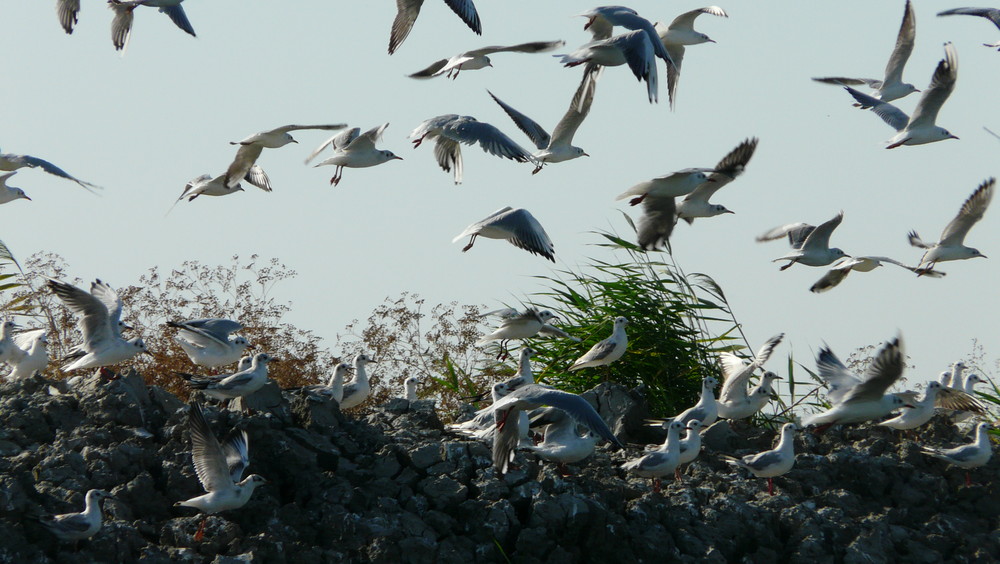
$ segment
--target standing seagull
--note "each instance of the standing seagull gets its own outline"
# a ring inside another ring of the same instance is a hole
[[[551,136],[536,122],[507,104],[488,91],[490,95],[516,124],[519,129],[527,135],[539,150],[533,155],[538,164],[531,174],[537,174],[546,163],[562,162],[584,156],[589,156],[583,149],[572,145],[573,137],[590,110],[596,90],[596,73],[586,72],[571,102],[570,107],[556,126]]]
[[[809,288],[811,292],[820,293],[831,289],[841,283],[851,271],[869,272],[886,263],[894,264],[904,269],[937,278],[943,277],[946,273],[929,269],[918,272],[918,268],[907,265],[893,259],[881,256],[862,256],[845,258],[836,264],[820,279]]]
[[[8,154],[0,154],[0,171],[14,171],[24,167],[33,168],[39,167],[45,172],[74,182],[88,190],[95,189],[99,189],[102,187],[77,179],[52,163],[42,159],[28,155]]]
[[[842,210],[837,216],[817,227],[803,223],[790,224],[775,228],[757,237],[757,242],[763,242],[777,240],[787,235],[793,251],[772,261],[776,262],[786,260],[791,261],[780,268],[783,272],[797,262],[809,266],[825,266],[840,258],[849,256],[840,249],[829,247],[830,236],[843,219]]]
[[[231,364],[239,361],[245,350],[254,347],[244,338],[238,336],[230,340],[232,334],[244,328],[241,323],[227,319],[207,318],[176,322],[167,322],[167,326],[179,329],[175,339],[194,364],[210,368],[214,368]]]
[[[676,217],[684,220],[691,225],[696,217],[711,217],[727,213],[735,213],[721,205],[709,203],[710,198],[720,189],[742,175],[758,144],[758,139],[754,137],[745,140],[722,158],[718,163],[707,181],[699,186],[685,197],[676,207]]]
[[[361,404],[367,399],[371,392],[371,388],[366,369],[367,364],[375,361],[365,354],[361,353],[356,355],[353,360],[355,375],[354,379],[344,385],[343,398],[340,404],[341,410],[349,409]]]
[[[939,12],[936,16],[961,15],[977,16],[985,18],[992,22],[1000,30],[1000,9],[992,8],[975,8],[967,7],[965,8],[957,8]],[[1000,50],[1000,42],[992,44],[985,43],[982,45]]]
[[[565,44],[561,39],[556,41],[541,41],[525,43],[509,46],[489,46],[464,52],[446,59],[439,60],[422,70],[409,75],[410,78],[421,79],[433,78],[444,74],[455,80],[461,71],[476,70],[493,66],[489,54],[506,52],[539,53],[553,50]]]
[[[828,385],[827,398],[833,406],[824,412],[811,414],[801,418],[804,426],[817,425],[816,433],[821,433],[834,424],[857,423],[883,417],[894,410],[905,407],[911,409],[915,407],[894,394],[887,393],[888,389],[900,379],[905,365],[901,337],[896,337],[884,345],[876,354],[863,379],[851,373],[829,348],[824,346],[816,358],[819,375]]]
[[[102,490],[92,489],[87,492],[85,499],[85,508],[84,512],[62,514],[42,517],[39,522],[62,541],[70,541],[77,542],[92,537],[102,528],[102,510],[100,504],[102,500],[112,497],[110,493]]]
[[[322,161],[314,166],[332,165],[336,166],[335,172],[329,183],[335,186],[338,185],[342,177],[344,168],[365,168],[379,165],[392,160],[403,160],[389,150],[377,150],[375,145],[389,124],[385,123],[361,134],[358,127],[332,137],[321,145],[306,159],[306,164],[329,144],[334,148],[334,155]]]
[[[5,183],[17,173],[14,171],[5,173],[0,174],[0,204],[7,203],[19,199],[25,199],[31,201],[31,198],[26,195],[22,188],[9,186]]]
[[[992,199],[995,182],[995,178],[989,178],[980,185],[965,202],[956,217],[946,226],[938,242],[932,244],[923,242],[915,231],[911,231],[908,236],[911,245],[920,248],[927,249],[915,271],[919,274],[929,274],[937,262],[944,261],[968,259],[978,257],[987,258],[978,250],[964,245],[965,238],[971,228],[982,218]]]
[[[84,368],[92,368],[108,366],[130,359],[140,353],[149,354],[141,338],[135,338],[127,341],[120,336],[122,303],[116,292],[109,286],[98,279],[92,284],[90,294],[72,285],[49,278],[47,283],[52,292],[56,294],[68,309],[79,316],[77,325],[83,337],[83,342],[75,347],[65,359],[71,361],[63,365],[62,370],[69,371]]]
[[[277,360],[265,353],[257,353],[252,358],[250,367],[222,377],[204,378],[181,372],[175,372],[187,381],[189,387],[201,391],[207,396],[222,401],[244,397],[254,393],[265,385],[268,379],[268,363]]]
[[[943,460],[959,467],[966,469],[966,486],[971,486],[971,476],[969,470],[986,464],[992,456],[992,447],[988,432],[990,428],[990,423],[978,423],[976,430],[976,438],[972,443],[949,449],[938,449],[926,447],[921,447],[924,453]]]
[[[112,37],[115,48],[124,52],[130,39],[133,20],[133,11],[140,6],[157,7],[161,13],[167,14],[177,27],[194,37],[196,34],[181,5],[184,0],[108,0],[108,6],[116,13],[112,23]]]
[[[621,466],[624,470],[629,471],[641,477],[653,479],[653,492],[661,492],[661,478],[675,472],[680,462],[680,431],[687,428],[684,423],[675,420],[667,423],[667,438],[662,446],[645,454],[639,458],[629,460]]]
[[[229,142],[233,145],[240,145],[234,160],[228,167],[225,177],[225,183],[227,187],[232,188],[239,184],[240,180],[246,177],[260,155],[264,148],[279,148],[288,144],[298,142],[290,135],[291,131],[312,129],[319,130],[337,130],[345,128],[347,124],[331,124],[329,125],[288,125],[266,131],[259,132],[238,142]]]
[[[902,82],[902,76],[903,70],[913,50],[915,38],[915,15],[910,1],[907,0],[904,10],[904,16],[897,36],[897,40],[885,69],[884,78],[880,80],[869,78],[855,78],[835,77],[813,78],[814,81],[843,86],[855,86],[864,84],[876,90],[872,97],[883,102],[887,102],[904,97],[913,92],[920,92],[911,84]],[[862,101],[861,104],[870,105]]]
[[[669,54],[674,65],[668,65],[668,93],[671,110],[674,108],[677,87],[686,45],[694,45],[708,42],[715,43],[710,37],[693,29],[696,18],[702,14],[708,14],[728,18],[728,14],[721,8],[717,6],[710,6],[689,11],[677,16],[668,27],[658,22],[654,26],[661,42]]]
[[[614,321],[613,330],[611,336],[595,344],[589,351],[579,358],[567,369],[571,372],[589,367],[607,366],[621,358],[626,351],[628,342],[625,328],[630,321],[624,317],[617,317]]]
[[[862,93],[849,87],[844,88],[860,103],[862,108],[869,108],[885,122],[896,130],[897,134],[887,142],[887,149],[891,149],[904,145],[919,145],[949,139],[959,139],[947,130],[934,124],[939,111],[954,89],[957,78],[958,67],[957,54],[951,42],[945,44],[945,58],[940,61],[935,71],[929,88],[923,93],[919,102],[911,117],[895,106]]]
[[[397,14],[392,25],[388,52],[391,56],[408,36],[418,16],[424,0],[396,0]],[[482,35],[482,29],[480,19],[475,6],[473,0],[444,0],[447,5],[465,22],[468,27],[478,35]]]
[[[188,418],[188,424],[192,447],[192,461],[200,483],[207,493],[184,501],[176,502],[175,506],[196,508],[205,515],[194,538],[195,542],[203,539],[204,529],[208,515],[243,507],[249,500],[255,488],[268,482],[262,477],[254,473],[241,481],[243,473],[249,464],[248,441],[246,431],[232,432],[224,444],[220,444],[204,417],[201,407],[195,402],[191,402]]]
[[[426,138],[436,139],[434,153],[439,166],[446,172],[454,171],[454,184],[461,184],[463,175],[463,163],[460,144],[472,145],[479,144],[483,151],[496,156],[520,162],[530,162],[537,165],[537,160],[529,153],[494,126],[477,120],[473,117],[447,114],[425,120],[410,133],[414,149],[419,147]]]
[[[779,443],[775,449],[743,457],[739,459],[733,457],[723,456],[728,463],[748,470],[757,477],[768,479],[768,491],[770,495],[774,496],[773,478],[784,474],[791,470],[795,462],[794,449],[794,432],[799,428],[793,423],[787,423],[782,426]]]
[[[8,375],[8,379],[15,380],[31,377],[34,373],[42,371],[47,367],[49,358],[47,348],[48,343],[46,331],[42,329],[23,332],[14,337],[14,350],[8,362],[12,369]]]
[[[515,246],[554,262],[554,246],[551,240],[540,224],[531,213],[522,208],[514,209],[508,206],[495,212],[484,219],[470,225],[461,233],[453,239],[453,243],[467,236],[471,236],[469,243],[461,251],[466,252],[472,248],[476,238],[480,236],[493,239],[503,239]]]

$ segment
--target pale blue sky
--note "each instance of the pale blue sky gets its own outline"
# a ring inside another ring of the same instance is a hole
[[[1000,85],[1000,53],[982,46],[1000,33],[982,18],[933,16],[955,2],[916,0],[917,41],[903,79],[924,89],[949,40],[956,44],[960,70],[956,89],[937,121],[962,139],[889,151],[882,148],[893,131],[872,114],[854,109],[846,91],[810,81],[810,76],[853,75],[880,77],[899,28],[904,2],[725,1],[729,19],[702,15],[695,26],[719,42],[687,49],[676,112],[668,110],[663,66],[660,105],[647,104],[644,89],[624,68],[608,69],[598,87],[595,105],[574,141],[593,156],[555,165],[532,177],[530,165],[503,161],[466,146],[463,186],[435,166],[431,145],[412,150],[405,136],[424,119],[446,113],[468,114],[497,126],[528,148],[528,141],[486,94],[486,88],[551,130],[566,109],[580,77],[548,55],[497,54],[493,69],[464,73],[455,81],[405,78],[437,59],[484,45],[564,38],[567,51],[590,40],[578,16],[593,2],[478,1],[485,35],[476,37],[440,0],[428,0],[410,36],[393,57],[385,54],[395,2],[188,0],[184,5],[199,38],[190,38],[154,9],[139,8],[127,56],[120,58],[109,41],[111,13],[101,1],[85,1],[76,32],[67,37],[57,22],[53,1],[5,2],[0,28],[0,47],[5,55],[0,150],[41,156],[79,177],[106,187],[101,198],[39,171],[21,171],[12,182],[35,199],[1,206],[2,238],[20,258],[38,251],[57,252],[83,280],[99,277],[117,287],[132,284],[150,267],[177,268],[186,258],[217,265],[235,254],[277,257],[300,274],[277,288],[277,297],[293,302],[289,321],[330,339],[354,318],[363,319],[388,296],[415,291],[432,303],[455,301],[499,307],[543,288],[533,276],[554,273],[551,263],[499,241],[481,239],[466,255],[450,240],[465,227],[504,205],[527,208],[541,221],[556,245],[557,269],[578,267],[590,257],[608,258],[591,229],[628,231],[613,197],[639,181],[685,167],[712,165],[745,137],[758,136],[761,144],[745,175],[715,196],[736,214],[678,225],[672,240],[676,258],[685,271],[709,273],[721,284],[754,347],[778,331],[788,334],[776,357],[783,360],[791,350],[807,366],[824,340],[841,356],[902,332],[917,382],[934,376],[981,339],[991,360],[999,354],[1000,209],[991,209],[966,241],[994,258],[942,264],[946,279],[921,279],[893,266],[853,275],[826,295],[807,292],[826,269],[796,266],[782,273],[771,260],[787,252],[783,243],[756,244],[753,236],[782,223],[824,221],[845,210],[832,242],[850,254],[886,255],[914,264],[921,254],[905,242],[910,228],[933,241],[981,180],[999,173],[1000,144],[981,127],[1000,130],[995,96]],[[301,163],[326,132],[295,132],[300,144],[264,152],[260,159],[276,190],[268,195],[250,186],[244,194],[180,203],[168,217],[163,216],[191,177],[223,172],[236,151],[227,143],[284,124],[338,122],[366,128],[390,122],[382,146],[405,158],[376,168],[347,170],[338,188],[328,186],[333,167],[309,168]],[[644,0],[630,3],[642,16],[665,21],[700,4]],[[911,113],[918,94],[897,102]]]

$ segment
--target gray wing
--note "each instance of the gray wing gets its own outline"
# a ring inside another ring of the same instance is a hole
[[[666,45],[666,49],[674,63],[673,65],[668,65],[667,72],[668,97],[671,110],[674,108],[676,101],[676,92],[678,87],[681,68],[685,51],[685,45],[671,43]]]
[[[756,237],[756,242],[762,242],[771,241],[783,238],[787,236],[790,244],[793,249],[799,249],[807,237],[816,227],[802,222],[798,223],[790,224],[774,228]]]
[[[58,0],[56,9],[61,25],[67,34],[72,34],[74,25],[78,22],[78,13],[80,10],[80,0]]]
[[[396,0],[397,8],[397,14],[394,19],[391,29],[388,51],[390,55],[394,53],[406,38],[409,34],[418,16],[424,0]]]
[[[833,231],[841,224],[844,215],[842,211],[836,217],[821,224],[811,231],[802,243],[801,248],[813,248],[824,249],[829,248],[829,241]]]
[[[228,345],[229,335],[244,328],[241,323],[232,320],[216,318],[208,318],[206,319],[198,319],[178,323],[174,322],[168,322],[168,326],[175,327],[189,333],[196,341],[207,340],[206,344],[213,343],[221,345]]]
[[[702,14],[708,14],[728,18],[728,14],[721,8],[716,6],[710,6],[689,11],[681,14],[674,19],[669,26],[670,29],[681,29],[692,30],[696,18]]]
[[[512,392],[494,404],[494,411],[504,409],[519,401],[535,406],[547,406],[559,408],[566,412],[581,424],[585,425],[595,433],[616,446],[624,447],[594,408],[583,398],[575,394],[547,388],[537,385],[528,385]]]
[[[233,484],[225,455],[216,437],[209,427],[199,404],[191,401],[188,419],[192,446],[192,458],[196,473],[202,485],[207,492],[212,492],[231,488]]]
[[[971,228],[982,218],[992,199],[995,182],[995,178],[990,178],[982,183],[964,203],[958,215],[947,225],[942,234],[939,245],[962,245],[966,236]]]
[[[336,134],[330,137],[317,147],[313,151],[305,160],[305,164],[307,164],[323,151],[327,146],[331,146],[335,152],[344,148],[352,141],[360,135],[360,128],[355,127]]]
[[[647,194],[643,201],[643,214],[640,218],[637,227],[637,240],[641,248],[645,250],[658,250],[668,246],[670,236],[676,223],[676,201],[674,197],[668,196],[655,196]]]
[[[741,462],[747,467],[757,471],[762,471],[781,463],[782,459],[781,453],[775,450],[771,450],[756,454],[747,456],[742,458]]]
[[[976,444],[969,444],[950,449],[929,449],[927,451],[957,462],[964,462],[979,455],[980,452]]]
[[[645,80],[649,83],[650,95],[650,101],[654,101],[656,97],[656,88],[657,79],[656,64],[648,35],[640,31],[623,34],[612,38],[609,43],[621,50],[629,67],[638,80]],[[662,44],[657,37],[656,43],[663,49]]]
[[[866,85],[871,88],[876,89],[880,89],[882,85],[882,81],[877,79],[865,78],[830,77],[813,77],[812,80],[820,83],[843,86],[853,86]]]
[[[245,176],[244,179],[251,184],[267,192],[271,192],[272,189],[269,178],[265,171],[258,164],[253,164]]]
[[[376,142],[380,139],[383,133],[389,124],[386,123],[379,126],[374,127],[357,136],[348,143],[343,149],[345,151],[374,151]]]
[[[120,329],[121,325],[120,320],[123,308],[123,304],[121,299],[117,293],[108,285],[97,279],[91,286],[91,294],[102,302],[107,309],[108,315],[108,321],[112,330],[115,335],[120,337]]]
[[[40,522],[51,530],[64,534],[81,533],[89,529],[90,525],[89,521],[83,513],[73,513],[60,515],[43,517]]]
[[[434,148],[435,157],[440,167],[446,172],[450,172],[454,169],[454,178],[455,184],[460,184],[463,176],[463,163],[460,145],[457,141],[443,136],[438,136]]]
[[[233,161],[229,166],[226,172],[224,181],[227,188],[233,188],[248,174],[264,149],[261,145],[251,143],[240,146]]]
[[[822,277],[810,287],[810,291],[814,293],[821,293],[831,289],[841,283],[848,275],[852,269],[848,267],[839,266],[831,269]]]
[[[116,50],[124,50],[129,42],[134,15],[135,8],[142,4],[142,0],[124,1],[108,1],[108,6],[115,14],[112,22],[111,31],[112,39]]]
[[[542,41],[530,42],[509,46],[490,46],[469,51],[464,54],[473,56],[488,55],[493,53],[508,52],[535,53],[551,51],[566,44],[564,40],[557,40],[555,41]]]
[[[947,387],[941,387],[935,398],[935,407],[939,407],[957,411],[965,411],[980,414],[987,413],[983,404],[973,397],[963,391]]]
[[[447,5],[451,8],[453,12],[461,18],[472,31],[479,35],[482,35],[482,28],[479,16],[472,0],[444,0]]]
[[[901,377],[905,364],[900,337],[896,337],[881,348],[869,367],[864,380],[848,392],[844,398],[844,403],[855,401],[876,401],[882,398],[890,387]]]
[[[182,5],[179,4],[175,6],[165,7],[159,8],[159,11],[166,14],[176,26],[192,36],[196,36],[194,29],[187,17]]]
[[[498,98],[487,89],[488,93],[494,100],[514,122],[519,129],[524,132],[538,149],[544,149],[550,145],[550,136],[546,130],[539,124],[524,114],[518,111]]]
[[[547,337],[558,338],[567,338],[578,342],[581,340],[577,337],[574,337],[568,333],[554,326],[547,324],[543,324],[542,328],[539,330],[539,334]]]
[[[338,124],[305,125],[288,125],[273,129],[268,133],[287,133],[298,130],[338,130],[346,128],[347,124],[342,123]]]
[[[424,69],[408,75],[408,77],[417,79],[430,78],[435,76],[452,60],[447,58],[436,61]]]
[[[221,447],[227,464],[231,480],[236,483],[241,481],[244,473],[249,464],[248,437],[245,430],[241,430],[233,429],[226,438]]]
[[[937,16],[960,15],[965,15],[983,17],[989,20],[1000,29],[1000,9],[988,8],[982,8],[966,7],[964,8],[957,8],[944,11],[938,13]]]
[[[441,135],[458,142],[470,145],[477,144],[486,152],[496,156],[520,162],[535,162],[534,157],[494,126],[490,124],[478,121],[470,117],[464,117],[446,124],[442,129]]]
[[[604,17],[614,25],[623,27],[630,30],[635,30],[642,31],[656,56],[667,62],[668,66],[673,66],[674,64],[664,46],[653,24],[649,20],[637,15],[633,10],[625,9],[607,13]]]
[[[244,371],[233,374],[209,385],[206,389],[221,391],[226,391],[237,390],[244,387],[253,380],[255,379],[255,374],[249,371]],[[345,388],[345,396],[346,394],[346,386]]]
[[[887,102],[882,101],[849,87],[843,87],[856,99],[862,109],[869,109],[883,120],[887,124],[892,127],[897,131],[904,129],[910,121],[910,117],[904,112],[895,106]]]
[[[904,11],[904,16],[897,36],[897,40],[886,67],[884,82],[889,84],[901,82],[904,67],[913,50],[915,38],[915,17],[911,2],[907,0]]]
[[[564,145],[569,146],[577,130],[589,113],[596,91],[596,78],[593,72],[584,72],[581,82],[573,97],[569,108],[554,129],[550,146]]]
[[[754,137],[745,140],[723,157],[717,164],[713,172],[709,177],[709,181],[700,185],[690,194],[685,197],[685,201],[694,200],[708,201],[714,193],[743,174],[748,163],[754,154],[759,140]]]
[[[577,360],[574,364],[578,364],[582,363],[602,360],[611,354],[616,349],[616,344],[610,337],[597,343],[586,353]]]
[[[101,187],[94,184],[77,179],[52,163],[43,159],[27,155],[12,155],[8,154],[2,156],[7,160],[11,161],[18,164],[32,168],[40,168],[45,172],[74,182],[85,188],[93,188],[100,189]]]
[[[68,308],[79,316],[78,325],[83,335],[85,349],[90,351],[89,346],[94,343],[111,339],[113,332],[107,307],[102,300],[74,286],[52,279],[48,279],[48,286],[63,302]]]
[[[526,209],[518,208],[497,218],[492,222],[494,226],[502,227],[512,234],[507,239],[512,245],[537,255],[542,256],[554,262],[554,245],[541,225]]]
[[[828,390],[826,396],[834,403],[841,403],[846,395],[862,381],[850,371],[828,347],[823,346],[817,356],[816,364],[820,378],[827,384]]]
[[[945,58],[941,60],[936,68],[930,86],[923,93],[910,120],[910,126],[933,125],[942,106],[954,89],[957,78],[958,67],[957,54],[953,45],[949,42],[945,44]]]
[[[36,329],[22,332],[14,336],[13,337],[13,341],[16,346],[22,350],[27,351],[33,346],[34,342],[46,334],[46,329]]]

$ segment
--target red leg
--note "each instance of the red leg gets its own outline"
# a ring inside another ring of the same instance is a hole
[[[654,478],[653,483],[653,492],[657,493],[661,492],[661,485],[662,487],[661,480],[658,478]]]
[[[773,478],[768,478],[768,491],[771,496],[775,495],[774,492],[773,482]]]
[[[204,535],[205,526],[207,521],[208,516],[206,515],[203,519],[200,525],[198,530],[193,538],[194,541],[199,542],[203,539]]]

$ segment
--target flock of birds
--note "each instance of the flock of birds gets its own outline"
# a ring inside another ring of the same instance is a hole
[[[584,68],[579,86],[552,133],[490,91],[490,95],[538,150],[527,151],[496,127],[469,116],[446,114],[425,120],[410,133],[414,148],[433,140],[436,163],[459,184],[463,176],[462,145],[477,145],[488,154],[534,166],[533,175],[548,165],[590,156],[572,141],[591,109],[604,68],[624,65],[643,83],[649,103],[658,102],[660,60],[665,67],[670,105],[674,107],[685,47],[713,41],[693,28],[699,15],[729,16],[715,5],[680,14],[669,25],[655,24],[624,6],[601,6],[582,13],[593,40],[560,57],[561,65]],[[947,410],[957,419],[985,412],[973,396],[978,377],[957,363],[921,394],[888,392],[900,379],[904,366],[901,340],[897,337],[881,347],[865,376],[855,375],[826,347],[817,356],[818,372],[828,386],[829,409],[783,425],[776,449],[727,461],[767,480],[769,492],[774,493],[772,478],[788,472],[794,464],[794,433],[801,428],[880,420],[897,413],[880,425],[908,431],[928,422],[937,408]],[[582,397],[535,383],[530,360],[535,351],[523,345],[515,377],[492,386],[493,403],[470,420],[450,427],[454,432],[492,441],[494,466],[500,475],[511,470],[519,447],[562,466],[587,458],[600,438],[625,448],[600,416]],[[698,404],[668,420],[650,422],[666,430],[666,442],[623,464],[623,470],[653,480],[657,491],[661,480],[700,453],[700,432],[720,418],[735,421],[752,417],[773,398],[774,372],[765,372],[750,383],[782,339],[781,334],[768,341],[751,361],[722,354],[722,390],[715,397],[716,377],[705,378]],[[793,250],[775,261],[830,269],[810,290],[820,293],[839,284],[851,271],[867,272],[889,262],[922,276],[939,277],[938,263],[985,256],[963,243],[971,228],[983,217],[994,193],[995,180],[989,177],[969,196],[935,243],[924,242],[915,231],[908,235],[911,245],[926,250],[916,267],[882,256],[851,256],[830,245],[831,235],[843,219],[843,211],[823,224],[791,223],[762,233],[757,241],[788,240]],[[843,87],[859,108],[871,110],[895,130],[887,149],[958,138],[936,123],[938,112],[956,86],[958,67],[957,52],[950,42],[912,116],[889,103],[919,90],[901,78],[914,44],[916,18],[908,0],[895,46],[882,79],[827,77],[814,80]],[[200,175],[187,184],[177,201],[241,192],[243,181],[270,192],[271,180],[257,162],[265,150],[297,143],[290,133],[301,130],[337,131],[307,156],[306,165],[330,148],[333,153],[314,166],[335,166],[331,184],[340,184],[345,168],[368,168],[402,158],[376,147],[388,123],[363,131],[342,124],[285,125],[241,139],[232,162],[221,175]],[[667,246],[675,223],[733,213],[710,198],[744,172],[759,142],[752,137],[739,144],[712,167],[687,168],[639,183],[618,196],[643,209],[637,228],[638,244],[648,250]],[[236,334],[244,326],[227,318],[171,322],[178,343],[195,365],[213,370],[237,363],[236,371],[220,377],[178,373],[205,397],[226,402],[249,396],[268,382],[267,365],[277,360],[262,351],[245,357],[252,344]],[[192,402],[188,417],[194,467],[206,494],[176,504],[207,514],[241,508],[265,479],[257,475],[243,476],[250,462],[247,433],[235,430],[220,442],[209,426],[199,404]],[[88,291],[51,279],[47,285],[77,317],[82,340],[64,360],[63,371],[113,366],[147,351],[142,339],[123,337],[122,302],[111,287],[97,279]],[[554,262],[554,245],[536,218],[524,208],[505,207],[466,228],[454,241],[470,238],[463,251],[471,249],[477,237],[504,240]],[[562,41],[541,41],[483,47],[441,59],[410,75],[413,79],[456,78],[462,73],[492,67],[490,54],[550,52],[566,44]],[[15,332],[18,326],[9,321],[0,326],[0,362],[11,366],[10,378],[23,378],[45,369],[49,363],[45,330]],[[477,344],[500,341],[500,356],[506,355],[508,342],[540,336],[574,338],[550,323],[554,313],[533,308],[492,312],[504,319],[498,328]],[[365,366],[374,360],[362,353],[353,359],[354,380],[346,381],[351,365],[337,364],[328,383],[304,388],[303,393],[330,398],[346,410],[364,403],[371,390]],[[129,42],[135,10],[155,6],[185,32],[196,35],[179,0],[110,0],[113,46],[123,52]],[[38,168],[94,191],[100,187],[78,179],[49,162],[29,155],[0,154],[0,204],[29,198],[22,189],[7,184],[19,168]],[[42,520],[60,539],[78,541],[100,530],[102,490],[89,491],[84,512],[54,516]],[[584,353],[567,370],[598,368],[620,360],[627,353],[627,318],[618,317],[611,335]],[[986,464],[991,454],[987,423],[979,423],[974,443],[950,449],[925,448],[926,453],[967,469]],[[397,51],[416,22],[423,0],[397,0],[398,13],[391,29],[389,53]],[[477,34],[482,25],[472,0],[444,1]],[[57,0],[57,11],[64,30],[71,34],[80,14],[80,0]],[[1000,28],[1000,9],[958,8],[938,14],[987,17]],[[404,382],[407,399],[416,400],[417,379]],[[875,90],[868,95],[853,88],[862,84]],[[204,520],[195,539],[203,536]]]

